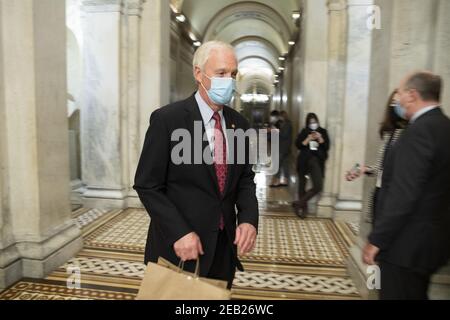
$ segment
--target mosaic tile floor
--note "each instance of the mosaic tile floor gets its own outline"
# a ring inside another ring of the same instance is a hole
[[[330,220],[313,218],[300,220],[294,215],[290,206],[292,199],[290,190],[286,188],[278,189],[270,189],[258,183],[258,195],[261,205],[261,220],[257,246],[253,252],[241,257],[246,272],[237,272],[232,291],[232,299],[358,299],[359,295],[353,283],[346,273],[345,262],[348,252],[348,246],[352,244],[355,233],[351,225]],[[35,300],[46,299],[106,299],[119,300],[134,299],[144,274],[143,254],[149,221],[148,213],[141,209],[134,209],[106,211],[81,208],[72,213],[76,223],[82,230],[84,241],[84,248],[78,255],[56,270],[45,279],[25,279],[0,293],[0,299]],[[74,288],[73,275],[79,272],[81,276],[81,289]]]

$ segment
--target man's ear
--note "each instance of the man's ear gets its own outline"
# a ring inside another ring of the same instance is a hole
[[[197,65],[194,69],[194,73],[195,79],[198,85],[201,81],[202,74],[201,70]]]
[[[421,97],[418,91],[414,89],[410,89],[409,92],[409,100],[412,101],[417,101],[421,99]]]

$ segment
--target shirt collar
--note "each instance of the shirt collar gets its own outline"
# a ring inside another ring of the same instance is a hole
[[[433,105],[420,109],[422,110],[417,111],[410,120],[410,124],[414,123],[418,118],[422,116],[426,113],[439,107],[438,105]]]
[[[203,121],[206,124],[208,124],[212,118],[214,114],[214,112],[211,107],[207,104],[200,94],[198,90],[196,94],[195,93],[195,98],[198,104]],[[223,109],[219,111],[218,111],[221,118],[222,120],[223,118]]]

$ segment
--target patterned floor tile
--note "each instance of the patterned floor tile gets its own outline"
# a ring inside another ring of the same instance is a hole
[[[290,273],[251,271],[237,272],[233,287],[233,297],[237,299],[241,298],[250,299],[273,298],[280,299],[304,299],[306,298],[319,300],[324,299],[358,299],[359,295],[351,279],[347,277],[317,275],[309,273],[305,274],[301,273]]]
[[[144,252],[150,219],[146,211],[142,209],[128,209],[123,212],[85,236],[84,245],[85,248],[107,249],[140,253]]]
[[[26,281],[22,281],[0,294],[0,299],[9,300],[131,300],[135,299],[135,294],[124,292],[118,292],[99,289],[86,288],[76,289],[70,289],[66,286],[62,284],[49,284],[44,282],[40,283]]]
[[[251,253],[241,257],[245,272],[237,272],[232,291],[232,299],[359,299],[359,294],[347,274],[345,266],[348,250],[358,226],[325,219],[310,218],[305,220],[298,219],[293,212],[291,205],[296,188],[267,188],[269,181],[263,174],[257,174],[258,184],[257,193],[261,210],[259,234],[255,250]],[[150,219],[146,211],[142,209],[113,210],[109,211],[85,208],[81,208],[72,213],[77,225],[81,228],[84,239],[84,248],[78,255],[56,270],[45,279],[37,280],[25,279],[0,293],[0,299],[32,300],[45,299],[116,299],[121,300],[134,299],[144,274],[143,256]],[[80,289],[69,289],[67,283],[75,269],[80,275]]]
[[[90,209],[88,210],[80,213],[76,215],[74,219],[76,224],[80,229],[85,227],[98,219],[110,210],[102,209]]]
[[[338,233],[332,221],[327,219],[313,219],[301,220],[296,217],[266,216],[261,216],[260,228],[256,246],[254,251],[247,255],[242,257],[242,261],[254,261],[264,263],[276,263],[327,266],[344,266],[348,251],[342,239]]]

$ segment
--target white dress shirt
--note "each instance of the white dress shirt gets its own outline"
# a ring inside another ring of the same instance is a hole
[[[410,120],[410,124],[414,123],[417,119],[426,113],[435,109],[439,107],[438,105],[433,105],[435,106],[429,106],[422,109],[418,111],[414,114]]]
[[[205,128],[209,144],[212,154],[214,154],[214,135],[215,121],[213,118],[214,112],[211,107],[207,104],[201,96],[198,90],[195,96],[195,98],[199,107]],[[226,133],[226,124],[225,119],[223,114],[223,110],[218,111],[221,118],[221,123],[223,132],[225,136],[226,143],[227,149],[227,154],[229,155],[228,141]]]

